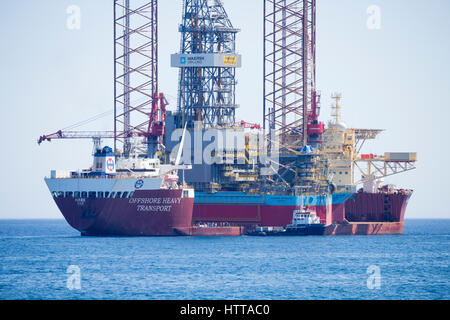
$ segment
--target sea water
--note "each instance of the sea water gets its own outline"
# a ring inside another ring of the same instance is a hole
[[[450,279],[450,220],[407,220],[403,235],[398,236],[272,237],[161,237],[124,238],[108,237],[82,237],[63,220],[1,220],[0,225],[0,299],[208,299],[303,299],[450,299]]]

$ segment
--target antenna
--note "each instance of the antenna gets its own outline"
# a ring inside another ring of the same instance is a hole
[[[336,126],[338,124],[339,124],[341,116],[341,112],[340,114],[341,109],[340,102],[342,98],[342,94],[338,93],[333,93],[331,97],[331,98],[335,100],[335,104],[331,106],[333,110],[332,117],[334,117]]]

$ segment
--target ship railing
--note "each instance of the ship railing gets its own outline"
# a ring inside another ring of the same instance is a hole
[[[130,179],[155,178],[162,177],[158,175],[144,175],[130,174],[122,175],[124,174],[116,175],[112,175],[94,176],[90,176],[86,174],[76,174],[68,176],[59,176],[61,177],[55,176],[57,177],[47,176],[44,178],[49,179]]]

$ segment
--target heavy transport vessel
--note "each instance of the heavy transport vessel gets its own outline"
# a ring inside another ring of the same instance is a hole
[[[106,147],[94,153],[94,164],[91,169],[79,172],[75,171],[51,171],[51,177],[44,179],[59,209],[69,224],[85,236],[165,236],[178,235],[178,229],[186,228],[191,226],[194,198],[194,189],[177,183],[178,177],[173,172],[176,168],[159,164],[159,160],[136,157],[125,159],[119,159],[116,165],[116,158],[110,148]]]
[[[86,235],[239,235],[256,228],[283,228],[291,223],[293,215],[306,205],[315,212],[326,235],[376,235],[399,234],[403,233],[405,210],[413,191],[383,184],[383,179],[416,168],[417,154],[408,152],[386,152],[382,154],[366,154],[362,151],[366,141],[375,139],[383,130],[349,128],[341,119],[341,94],[332,94],[334,100],[332,118],[327,125],[319,120],[321,99],[316,80],[316,0],[264,0],[263,75],[262,105],[245,107],[262,109],[262,124],[237,121],[235,112],[239,106],[236,101],[237,71],[244,63],[236,48],[236,38],[240,30],[234,27],[221,0],[183,0],[182,19],[178,29],[181,35],[180,52],[171,55],[171,66],[179,69],[177,105],[176,110],[166,111],[167,101],[158,89],[158,2],[147,0],[114,0],[114,132],[81,132],[61,131],[40,137],[39,143],[56,139],[92,138],[96,144],[93,168],[80,172],[70,171],[54,172],[46,181],[58,207],[71,225]],[[114,139],[114,149],[100,149],[100,139]]]

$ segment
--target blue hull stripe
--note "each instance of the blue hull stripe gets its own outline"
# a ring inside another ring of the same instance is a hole
[[[325,196],[327,195],[307,195],[303,196],[283,195],[263,195],[247,194],[240,192],[220,192],[212,194],[196,192],[195,197],[195,204],[211,204],[234,205],[257,205],[280,206],[298,206],[302,204],[307,205],[317,206],[331,204],[340,204],[344,202],[353,194],[351,193],[341,193]]]

